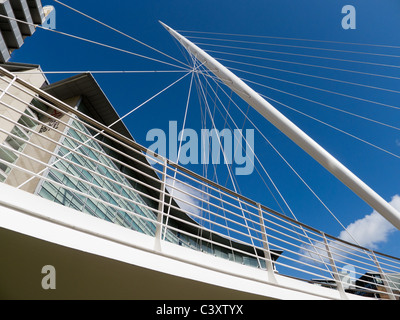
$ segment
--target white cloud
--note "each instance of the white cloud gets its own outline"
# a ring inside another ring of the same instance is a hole
[[[338,237],[340,239],[351,243],[355,243],[354,238],[360,246],[375,250],[377,250],[379,245],[387,241],[390,234],[397,230],[393,225],[384,218],[378,213],[378,212],[374,211],[372,213],[350,224],[346,228],[348,232],[342,231]],[[312,261],[318,263],[325,263],[329,262],[324,242],[320,242],[312,241],[312,245],[304,245],[300,251],[303,257],[299,258],[303,261],[308,262]],[[334,259],[339,258],[343,260],[344,256],[353,250],[342,242],[331,240],[329,243],[331,253]],[[393,207],[399,211],[400,211],[400,195],[395,195],[390,202]]]
[[[379,244],[387,241],[389,235],[397,229],[377,212],[373,211],[370,215],[366,215],[365,217],[354,222],[347,226],[348,232],[342,231],[339,236],[340,239],[353,243],[354,243],[353,237],[357,241],[359,245],[372,249],[377,249]],[[390,203],[394,208],[400,211],[400,195],[395,195]],[[349,232],[352,236],[350,238]]]

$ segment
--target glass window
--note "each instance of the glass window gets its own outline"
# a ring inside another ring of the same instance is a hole
[[[10,163],[14,163],[18,158],[18,156],[13,152],[4,147],[1,147],[0,145],[0,168],[6,175],[10,170],[10,168],[11,167],[7,166],[7,162]]]
[[[25,115],[22,115],[19,121],[17,122],[28,128],[32,129],[36,127],[37,126],[37,122],[36,121],[37,117],[33,111],[31,109],[27,108],[25,111]]]
[[[16,126],[12,129],[11,134],[15,135],[11,137],[11,135],[6,138],[6,142],[14,149],[18,151],[21,151],[25,144],[25,143],[29,138],[28,133],[23,130],[17,126]]]

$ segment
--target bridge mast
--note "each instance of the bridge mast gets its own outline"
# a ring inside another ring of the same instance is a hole
[[[204,51],[174,30],[163,23],[159,22],[166,28],[168,32],[180,42],[187,51],[195,57],[228,87],[232,90],[251,106],[265,118],[294,142],[337,178],[368,204],[397,228],[400,230],[400,213],[372,189],[341,163],[298,127],[234,74]]]

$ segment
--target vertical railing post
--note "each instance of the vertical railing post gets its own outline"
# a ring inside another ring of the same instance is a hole
[[[163,158],[163,172],[161,182],[159,200],[158,205],[157,222],[155,236],[155,250],[160,252],[161,248],[161,242],[163,226],[164,211],[165,199],[166,182],[167,166],[167,160]]]
[[[382,268],[381,267],[379,262],[375,254],[371,249],[370,251],[376,265],[382,280],[383,281],[384,289],[386,292],[390,300],[396,300],[396,298],[393,293],[391,286],[390,287],[389,282]]]
[[[264,256],[266,260],[266,266],[268,274],[269,280],[270,281],[274,283],[278,283],[277,282],[274,271],[274,267],[271,252],[269,246],[269,244],[265,226],[264,221],[262,208],[260,204],[258,204],[258,208],[260,221],[261,228],[262,240],[264,251]]]
[[[332,270],[332,274],[338,290],[342,299],[348,299],[348,297],[346,293],[342,282],[339,276],[339,275],[333,256],[331,252],[329,244],[326,237],[325,233],[321,232],[322,236],[324,240],[326,250],[330,263]]]

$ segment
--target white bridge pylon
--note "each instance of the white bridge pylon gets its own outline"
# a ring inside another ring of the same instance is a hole
[[[160,22],[172,36],[178,40],[185,49],[197,59],[227,86],[251,106],[266,119],[312,157],[320,164],[374,209],[385,218],[400,231],[400,213],[365,183],[328,152],[274,107],[233,73],[200,48],[168,26]]]

